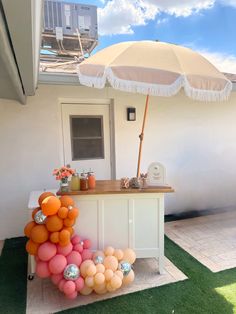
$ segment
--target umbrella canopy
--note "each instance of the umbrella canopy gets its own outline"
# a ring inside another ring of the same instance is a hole
[[[226,100],[229,96],[232,89],[232,83],[209,62],[201,55],[188,48],[168,43],[151,41],[141,41],[137,42],[124,42],[110,46],[98,52],[81,63],[78,67],[78,75],[81,84],[91,87],[103,88],[108,81],[113,88],[124,91],[139,93],[147,95],[145,110],[141,134],[140,135],[140,144],[138,162],[137,176],[139,176],[139,171],[143,137],[147,111],[149,95],[160,96],[174,96],[183,86],[186,95],[195,100],[206,101],[219,101]]]
[[[209,62],[201,55],[188,48],[162,42],[146,41],[141,41],[137,42],[124,42],[110,46],[100,51],[83,62],[78,67],[78,74],[81,84],[92,87],[103,88],[108,80],[113,88],[131,92],[135,92],[158,96],[173,96],[183,87],[185,91],[186,95],[196,100],[211,101],[226,100],[228,97],[232,88],[232,83]]]

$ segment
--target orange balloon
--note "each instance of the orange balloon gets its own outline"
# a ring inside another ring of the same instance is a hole
[[[52,216],[47,217],[46,222],[46,226],[48,230],[48,231],[52,232],[59,231],[63,228],[63,220],[56,215],[52,215]]]
[[[75,223],[75,219],[71,219],[68,218],[64,219],[63,224],[64,222],[64,226],[68,227],[72,227]]]
[[[59,199],[55,196],[48,196],[43,200],[41,205],[42,211],[45,216],[53,215],[56,214],[61,206],[61,203]]]
[[[28,223],[27,224],[24,229],[24,233],[26,237],[27,236],[29,239],[30,237],[30,235],[32,228],[37,224],[33,221],[32,221]]]
[[[50,235],[50,241],[53,243],[58,243],[59,241],[59,232],[52,232]]]
[[[70,206],[74,206],[74,201],[70,196],[64,195],[60,197],[61,205],[61,206],[66,207]]]
[[[70,240],[66,241],[59,241],[59,245],[63,247],[63,246],[67,246],[70,242]]]
[[[70,239],[70,232],[67,230],[63,229],[59,234],[59,239],[61,242],[65,242],[64,243],[69,241]]]
[[[74,229],[71,227],[64,227],[63,230],[68,230],[70,232],[70,236],[72,236],[74,232]]]
[[[68,218],[70,219],[74,219],[78,217],[79,213],[79,212],[78,208],[74,207],[73,209],[69,210],[68,214]]]
[[[36,255],[38,250],[39,244],[34,242],[30,239],[29,239],[26,244],[26,250],[29,254],[34,255]]]
[[[35,208],[32,212],[32,219],[34,219],[35,214],[42,208],[39,207]]]
[[[35,242],[36,243],[43,243],[47,241],[49,237],[49,233],[45,225],[35,225],[31,230],[30,236],[31,240]]]
[[[54,196],[56,195],[51,192],[45,192],[41,194],[38,200],[39,205],[41,206],[42,201],[47,197],[50,196]]]
[[[57,215],[61,218],[63,219],[67,218],[68,212],[69,211],[67,207],[61,207],[58,211]]]

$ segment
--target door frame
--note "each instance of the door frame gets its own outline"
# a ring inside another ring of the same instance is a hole
[[[115,141],[115,125],[114,120],[115,122],[114,115],[114,100],[112,99],[107,99],[79,98],[59,98],[60,111],[61,119],[61,129],[62,139],[61,137],[62,149],[63,162],[65,165],[65,154],[64,139],[63,118],[63,105],[69,104],[72,105],[84,105],[82,104],[91,105],[108,105],[109,115],[109,119],[110,141],[110,163],[111,175],[111,179],[114,180],[116,179],[116,162]]]

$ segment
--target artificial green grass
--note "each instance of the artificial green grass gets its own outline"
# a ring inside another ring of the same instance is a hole
[[[236,292],[235,285],[233,284],[236,280],[236,268],[218,273],[213,273],[198,262],[188,254],[166,237],[165,240],[165,255],[180,269],[187,275],[189,279],[184,281],[170,284],[156,288],[154,288],[95,303],[89,305],[60,312],[61,313],[87,313],[102,313],[106,314],[111,313],[139,313],[180,314],[229,314],[236,310],[236,300],[235,296]],[[227,286],[227,294],[225,294],[224,287]],[[221,286],[221,290],[216,290]]]
[[[18,314],[25,313],[26,305],[27,274],[27,256],[25,248],[26,239],[22,237],[21,238],[9,239],[11,240],[6,239],[4,245],[0,259],[0,314],[16,313]]]
[[[187,275],[189,279],[183,281],[122,296],[80,307],[67,310],[59,313],[98,313],[105,314],[128,313],[189,314],[225,314],[236,313],[236,268],[217,273],[213,273],[198,262],[174,243],[166,237],[165,240],[165,255],[181,270]],[[26,273],[27,261],[27,255],[24,248],[25,238],[6,240],[0,261],[0,313],[25,313],[26,301],[26,289],[27,277]]]

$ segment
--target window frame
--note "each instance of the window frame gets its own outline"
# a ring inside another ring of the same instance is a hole
[[[71,155],[72,161],[87,160],[105,159],[104,137],[104,126],[103,115],[71,115],[69,116],[70,132],[71,150]],[[101,137],[74,137],[72,136],[73,132],[72,127],[72,119],[75,118],[100,118],[101,124]],[[76,139],[99,139],[101,138],[102,151],[102,155],[101,157],[87,158],[74,158],[73,140]]]

